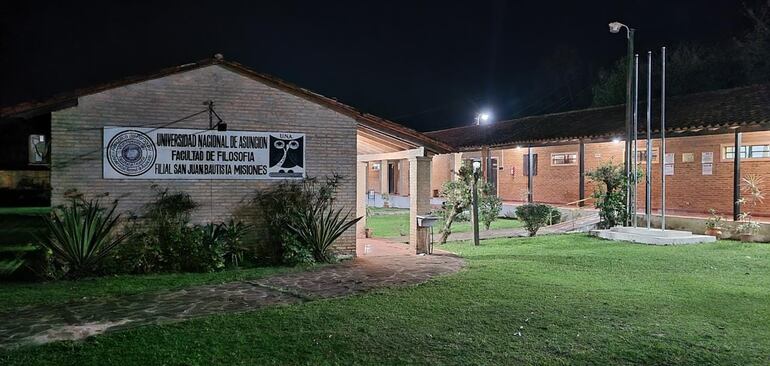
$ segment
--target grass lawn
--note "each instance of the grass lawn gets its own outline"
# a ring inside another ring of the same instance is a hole
[[[79,343],[65,342],[0,352],[0,365],[91,365],[160,364],[185,365],[234,364],[494,364],[713,364],[770,364],[770,245],[729,242],[675,247],[664,247],[610,242],[579,235],[567,235],[483,241],[479,248],[462,241],[444,247],[459,253],[469,261],[466,269],[419,286],[378,291],[364,295],[272,308],[250,313],[213,316],[170,325],[152,326],[94,337]]]
[[[371,228],[374,236],[389,238],[403,236],[407,236],[409,231],[409,213],[407,209],[386,209],[378,208],[372,210],[372,214],[367,219],[367,226]],[[498,229],[521,228],[523,225],[519,220],[499,218],[491,224],[490,229]],[[452,232],[456,233],[461,232],[468,232],[472,231],[472,226],[470,221],[463,222],[454,222],[452,226]],[[433,229],[437,233],[443,226],[444,222],[441,219]],[[483,225],[479,228],[484,231]]]

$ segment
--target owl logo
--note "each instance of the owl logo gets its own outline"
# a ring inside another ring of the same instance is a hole
[[[269,142],[269,176],[277,178],[300,178],[304,177],[304,136],[300,136],[289,134],[279,134],[275,135],[270,135]]]

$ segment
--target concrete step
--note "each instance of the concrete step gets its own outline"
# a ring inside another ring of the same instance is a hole
[[[591,235],[610,240],[616,240],[655,245],[673,245],[692,244],[712,242],[716,241],[716,237],[704,235],[696,235],[686,231],[668,230],[626,227],[614,227],[610,229],[589,231]]]

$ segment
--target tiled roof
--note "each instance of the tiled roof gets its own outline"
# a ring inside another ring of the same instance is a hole
[[[319,104],[355,119],[359,124],[369,127],[385,134],[423,146],[428,150],[437,153],[451,152],[451,146],[410,128],[389,120],[359,111],[350,106],[333,99],[300,87],[270,75],[259,73],[235,62],[224,60],[220,55],[197,62],[168,68],[150,74],[135,76],[65,93],[46,100],[21,103],[16,105],[0,108],[0,119],[4,119],[33,116],[37,114],[49,112],[77,105],[77,98],[83,96],[97,93],[106,90],[196,69],[213,65],[218,65],[284,91]]]
[[[625,104],[607,107],[595,108],[527,117],[478,126],[473,125],[429,132],[426,135],[445,142],[459,150],[468,150],[485,146],[507,146],[521,144],[535,144],[582,139],[604,139],[623,136],[625,128]],[[701,129],[711,129],[738,126],[770,125],[770,84],[759,84],[750,86],[671,97],[666,99],[666,132],[691,131]],[[654,100],[652,106],[653,124],[653,132],[658,133],[660,129],[660,107],[658,101]],[[646,123],[646,103],[639,103],[638,126],[642,132]]]

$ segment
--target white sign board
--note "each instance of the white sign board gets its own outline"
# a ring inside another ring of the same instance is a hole
[[[703,163],[713,163],[714,161],[714,153],[712,152],[702,152],[702,156],[701,161]]]
[[[236,131],[225,131],[184,129],[123,127],[103,127],[103,178],[108,179],[232,179],[236,180],[261,179],[286,179],[303,178],[305,174],[305,135],[297,133]]]
[[[664,174],[667,176],[673,176],[674,174],[674,164],[664,164]]]
[[[713,163],[703,163],[702,166],[702,175],[712,175],[713,173]]]

